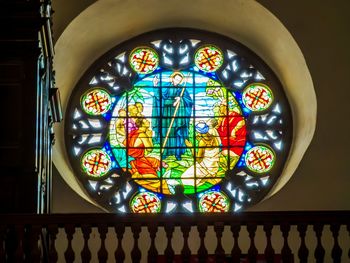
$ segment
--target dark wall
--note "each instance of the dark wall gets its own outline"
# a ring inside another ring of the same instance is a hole
[[[293,36],[300,47],[307,63],[313,80],[318,104],[317,123],[314,138],[299,167],[290,181],[280,192],[267,201],[256,207],[261,210],[327,209],[350,209],[349,176],[350,155],[348,151],[350,147],[349,131],[350,127],[348,120],[350,112],[348,98],[350,94],[350,85],[348,79],[350,68],[350,18],[349,14],[350,8],[350,1],[346,0],[328,1],[311,0],[307,1],[284,1],[262,0],[261,3],[280,19]]]
[[[48,212],[50,208],[47,204],[49,183],[51,176],[51,156],[50,152],[51,146],[51,128],[52,120],[50,116],[49,94],[51,89],[52,63],[51,49],[49,45],[51,37],[49,4],[38,1],[0,1],[0,96],[1,100],[0,109],[0,175],[2,186],[0,194],[0,213],[41,213]],[[40,8],[47,11],[45,17],[39,12]],[[43,41],[44,37],[48,41]]]

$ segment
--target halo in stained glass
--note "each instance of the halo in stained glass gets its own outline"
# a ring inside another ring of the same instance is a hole
[[[159,213],[161,209],[161,204],[160,200],[157,196],[156,194],[149,192],[141,192],[137,194],[136,194],[132,200],[131,199],[130,205],[131,211],[134,213]]]
[[[146,47],[140,47],[133,50],[130,55],[129,60],[130,65],[135,72],[142,74],[149,74],[153,72],[157,67],[159,63],[159,59],[157,54],[153,49]]]
[[[95,89],[90,91],[89,91],[82,96],[81,103],[83,109],[87,114],[92,115],[101,115],[105,113],[110,109],[111,105],[111,98],[109,94],[105,90],[101,89]]]
[[[265,146],[260,145],[252,148],[246,153],[245,160],[247,167],[250,170],[257,173],[263,173],[267,172],[271,170],[275,162],[275,153],[269,148]]]
[[[222,65],[224,60],[223,55],[220,49],[212,45],[208,45],[200,48],[197,51],[194,58],[196,66],[201,70],[205,72],[214,72],[219,69],[221,65]]]
[[[199,208],[200,212],[214,212],[219,213],[224,212],[228,212],[229,210],[230,204],[229,206],[229,201],[226,195],[218,191],[209,191],[202,194],[199,200]]]
[[[263,111],[269,108],[273,101],[273,94],[269,87],[267,85],[260,83],[252,83],[245,88],[242,95],[242,100],[244,105],[249,109],[253,111]]]
[[[95,178],[99,178],[104,176],[105,175],[110,171],[111,167],[111,160],[109,156],[105,151],[98,149],[94,149],[87,151],[83,156],[81,162],[81,166],[83,170],[87,175]]]

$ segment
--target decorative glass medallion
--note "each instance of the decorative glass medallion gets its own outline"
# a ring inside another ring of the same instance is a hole
[[[138,73],[143,74],[148,74],[153,72],[157,67],[159,63],[159,59],[157,54],[154,50],[150,48],[143,47],[141,48],[137,48],[131,52],[129,60],[131,65],[132,69]]]
[[[140,192],[133,198],[130,204],[131,209],[133,213],[159,213],[161,209],[161,204],[160,200],[157,196],[157,195],[150,192]]]
[[[81,161],[81,164],[82,168],[87,175],[98,178],[103,176],[108,173],[111,167],[111,160],[109,156],[105,151],[97,149],[92,149],[85,153]]]
[[[273,100],[273,96],[272,91],[267,87],[269,86],[259,83],[254,83],[249,85],[245,88],[245,89],[242,95],[242,99],[245,106],[251,110],[254,111],[263,111],[267,109],[272,104]]]
[[[209,45],[211,46],[205,46],[199,49],[198,50],[195,55],[195,63],[197,67],[201,70],[205,72],[214,72],[219,69],[223,62],[224,61],[222,52],[217,47],[213,46]]]
[[[100,115],[105,113],[110,109],[111,103],[111,98],[110,96],[105,90],[101,89],[96,89],[89,91],[83,95],[81,102],[81,104],[85,112],[90,115]]]
[[[275,162],[275,155],[272,150],[267,147],[263,146],[256,146],[252,148],[246,153],[245,162],[248,168],[249,169],[254,172],[259,173],[263,173],[267,172],[271,170]]]
[[[219,212],[217,213],[224,212],[228,212],[229,210],[229,201],[227,197],[222,193],[218,191],[211,191],[203,193],[199,200],[199,208],[200,212]]]

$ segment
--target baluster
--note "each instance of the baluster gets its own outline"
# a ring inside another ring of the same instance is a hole
[[[256,223],[251,223],[247,224],[247,230],[249,234],[250,242],[250,246],[248,250],[248,259],[250,263],[256,263],[256,260],[258,252],[257,248],[256,248],[254,239],[255,237],[255,233],[257,229],[257,227]]]
[[[200,241],[200,246],[197,253],[198,253],[198,256],[199,262],[204,263],[207,261],[208,252],[205,245],[205,237],[207,229],[207,223],[203,222],[199,222],[198,226],[197,227],[199,233]]]
[[[40,262],[40,250],[38,246],[38,243],[40,235],[41,230],[41,226],[35,225],[34,224],[31,228],[30,233],[30,257],[29,262]]]
[[[5,225],[1,225],[0,228],[0,262],[6,262],[6,255],[4,247],[5,236],[6,232],[7,229]]]
[[[181,230],[183,234],[183,241],[184,239],[183,247],[181,251],[181,254],[183,262],[189,262],[190,260],[191,255],[191,251],[188,245],[188,241],[189,233],[191,229],[191,227],[187,222],[186,224],[185,222],[181,224]]]
[[[172,247],[172,238],[174,230],[174,224],[170,222],[167,222],[164,228],[165,228],[165,230],[167,238],[167,246],[164,252],[167,262],[173,262],[174,258],[174,251]]]
[[[305,239],[307,227],[307,224],[303,223],[302,223],[297,226],[297,230],[298,230],[301,241],[299,250],[298,251],[298,256],[300,260],[300,263],[307,263],[308,261],[309,250],[308,249],[306,246]]]
[[[232,223],[231,226],[231,232],[233,233],[234,245],[231,252],[232,262],[237,263],[239,263],[241,259],[241,249],[240,249],[238,240],[240,231],[241,229],[241,225],[237,223]]]
[[[75,232],[75,226],[71,224],[67,224],[65,227],[65,230],[68,242],[67,248],[64,254],[66,262],[74,262],[75,258],[75,254],[72,248],[72,242],[73,236]]]
[[[148,262],[157,262],[158,252],[156,248],[155,243],[156,234],[158,230],[158,226],[156,222],[153,222],[148,225],[148,229],[150,236],[151,240],[151,244],[148,253]]]
[[[132,262],[140,262],[141,258],[141,252],[138,246],[138,241],[141,230],[141,225],[137,223],[133,223],[131,226],[131,229],[133,233],[134,243],[133,250],[132,248],[131,254]]]
[[[106,235],[108,231],[108,229],[107,225],[103,224],[99,225],[98,226],[98,231],[100,235],[101,243],[100,248],[98,252],[98,258],[99,262],[107,262],[108,257],[108,253],[105,247],[105,243]]]
[[[17,240],[15,226],[11,225],[12,226],[9,226],[6,233],[5,248],[6,256],[6,260],[9,262],[14,262],[15,260],[15,254],[17,246]]]
[[[350,235],[350,224],[347,225],[347,230],[349,233]],[[349,247],[348,254],[348,258],[350,258],[350,249]]]
[[[25,226],[24,229],[24,234],[23,245],[24,255],[25,261],[28,261],[29,257],[30,259],[31,249],[31,226]]]
[[[263,229],[265,232],[267,242],[266,247],[264,252],[265,258],[267,263],[273,263],[274,261],[275,252],[272,246],[271,239],[272,234],[273,224],[269,223],[265,223]]]
[[[224,228],[224,224],[221,222],[215,222],[214,225],[214,231],[216,232],[217,242],[217,246],[215,250],[216,263],[217,262],[224,262],[225,258],[225,252],[222,246],[222,235]]]
[[[16,225],[15,228],[17,243],[17,248],[15,254],[15,258],[16,262],[22,262],[24,259],[24,251],[23,247],[24,233],[24,226],[22,225]]]
[[[115,226],[115,231],[117,234],[118,243],[117,248],[114,255],[115,255],[115,259],[117,263],[122,262],[120,263],[124,262],[125,258],[125,253],[122,246],[122,241],[125,230],[125,226],[121,224],[119,224]]]
[[[335,223],[330,225],[330,229],[332,233],[334,241],[333,249],[332,250],[331,255],[334,263],[339,263],[341,262],[342,250],[339,245],[338,238],[340,226],[338,223]]]
[[[86,224],[83,224],[81,227],[83,235],[84,243],[83,250],[82,248],[81,255],[81,259],[83,263],[85,263],[90,262],[91,258],[91,252],[88,246],[88,242],[91,232],[91,226]]]
[[[280,230],[282,231],[282,235],[284,240],[284,244],[282,248],[281,255],[282,253],[282,261],[285,263],[291,263],[292,261],[292,253],[288,243],[288,237],[290,229],[291,228],[289,223],[282,223],[280,226]]]
[[[58,258],[58,254],[55,246],[55,242],[57,237],[58,231],[58,226],[56,225],[50,225],[48,226],[49,240],[50,244],[49,245],[49,253],[48,251],[49,261],[50,263],[53,262],[57,262]]]
[[[316,260],[316,263],[320,263],[324,262],[324,259],[325,251],[322,245],[322,241],[321,240],[323,228],[323,224],[316,223],[318,224],[314,224],[314,230],[316,234],[317,240],[317,244],[314,255]]]

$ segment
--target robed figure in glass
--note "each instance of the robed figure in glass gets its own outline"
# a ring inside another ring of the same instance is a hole
[[[157,143],[159,143],[162,148],[161,152],[163,157],[171,156],[175,156],[177,160],[181,160],[181,155],[185,153],[186,150],[185,145],[185,140],[188,139],[189,131],[189,127],[193,104],[192,99],[188,90],[186,77],[180,72],[175,72],[169,77],[170,82],[168,86],[163,84],[158,85],[160,79],[156,76],[153,82],[155,90],[154,95],[153,112],[153,116],[159,116],[159,118],[153,118],[152,128],[155,132],[155,139]]]

